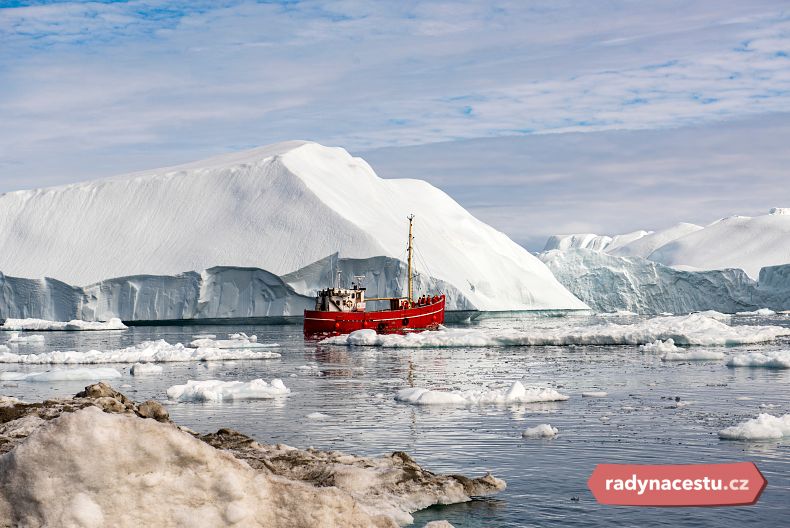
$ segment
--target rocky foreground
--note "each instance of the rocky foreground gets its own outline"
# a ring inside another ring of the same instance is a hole
[[[458,475],[437,475],[422,468],[403,451],[376,459],[312,449],[302,450],[280,444],[267,446],[228,428],[204,436],[172,423],[166,410],[154,400],[138,404],[101,382],[70,398],[29,404],[0,396],[0,526],[78,526],[144,526],[345,527],[395,527],[413,522],[410,513],[435,504],[450,504],[504,490],[505,482],[490,475],[473,479]],[[433,526],[450,526],[446,523],[428,523]]]

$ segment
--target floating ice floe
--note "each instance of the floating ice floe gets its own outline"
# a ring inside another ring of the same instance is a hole
[[[76,380],[85,381],[97,381],[105,379],[119,378],[122,376],[120,372],[113,368],[102,367],[104,368],[55,369],[50,371],[26,373],[20,372],[0,372],[0,381],[20,381],[39,382],[62,381],[72,381]]]
[[[16,354],[0,349],[0,363],[47,364],[87,364],[173,362],[237,360],[252,360],[276,358],[282,357],[278,353],[260,350],[223,350],[215,348],[201,348],[193,349],[185,347],[180,343],[172,345],[163,340],[143,342],[126,348],[107,351],[92,350],[87,352],[67,351],[57,351],[35,354]]]
[[[572,345],[636,345],[654,343],[658,340],[665,341],[672,339],[674,344],[712,346],[726,346],[767,342],[784,335],[790,335],[790,329],[777,326],[732,326],[698,313],[682,316],[657,317],[630,324],[609,323],[587,326],[532,329],[527,331],[499,329],[468,329],[456,328],[401,334],[377,334],[373,329],[365,329],[325,339],[322,344],[387,347],[398,348],[447,347],[555,346]]]
[[[7,343],[12,344],[34,344],[43,343],[45,340],[44,336],[38,335],[29,335],[23,336],[16,332],[11,332],[9,339],[8,338]]]
[[[626,310],[620,310],[613,312],[606,312],[596,314],[600,317],[608,318],[615,317],[630,317],[637,316],[637,313]]]
[[[311,413],[306,416],[308,419],[315,420],[324,420],[332,418],[330,417],[332,416],[319,412],[315,412]]]
[[[776,315],[776,312],[770,309],[766,308],[762,308],[754,311],[744,312],[737,312],[736,315],[741,316],[769,316]]]
[[[726,322],[732,320],[732,315],[730,314],[720,312],[713,310],[706,310],[704,311],[696,312],[696,315],[699,315],[711,318],[719,321]]]
[[[540,424],[533,427],[528,428],[522,432],[522,437],[531,439],[538,438],[551,438],[555,437],[559,433],[558,428],[554,427],[549,424]]]
[[[217,336],[214,334],[195,334],[197,335],[193,335],[193,340],[202,339],[216,339]]]
[[[603,398],[608,396],[608,393],[604,391],[588,391],[582,393],[582,397],[591,398]]]
[[[668,352],[661,356],[661,360],[666,362],[679,361],[693,361],[716,360],[724,359],[725,355],[723,352],[712,350],[694,350],[684,351],[679,348],[677,352]]]
[[[656,353],[660,353],[677,352],[682,350],[674,344],[674,340],[670,338],[665,341],[657,340],[655,342],[642,345],[639,346],[640,350],[645,352]]]
[[[137,362],[131,367],[130,372],[133,376],[141,376],[148,375],[159,374],[163,372],[163,367],[159,365],[152,363],[141,363]]]
[[[516,381],[509,388],[493,389],[475,389],[463,391],[449,391],[431,390],[417,387],[401,389],[395,397],[396,401],[417,405],[470,405],[528,403],[568,400],[570,398],[551,388],[525,388],[521,381]]]
[[[95,331],[124,330],[128,328],[119,318],[112,318],[106,322],[73,320],[66,322],[29,318],[27,319],[6,319],[0,329],[4,330],[25,331]]]
[[[269,399],[290,393],[290,389],[286,387],[280,379],[273,379],[270,384],[262,379],[255,379],[249,382],[235,381],[207,380],[203,381],[188,380],[186,384],[172,386],[166,390],[169,399],[177,401],[217,401],[251,399]]]
[[[790,369],[790,351],[781,351],[751,352],[734,356],[729,359],[727,365],[731,367],[756,367],[780,369]]]
[[[230,349],[257,348],[270,348],[280,346],[276,343],[258,343],[256,334],[249,336],[244,333],[229,334],[229,338],[225,340],[217,340],[216,336],[210,337],[202,337],[192,341],[189,346],[195,348],[205,347],[209,348]]]
[[[780,417],[765,413],[761,413],[757,417],[719,431],[719,437],[723,439],[732,440],[760,440],[779,439],[790,435],[790,414],[786,414]]]

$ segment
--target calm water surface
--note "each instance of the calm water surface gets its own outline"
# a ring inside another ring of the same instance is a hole
[[[167,387],[194,379],[243,380],[281,378],[293,393],[277,399],[223,403],[172,403],[167,405],[174,421],[204,433],[229,426],[265,442],[376,455],[402,449],[431,471],[479,475],[489,471],[508,482],[508,490],[496,496],[459,505],[436,507],[415,514],[417,527],[433,519],[447,519],[457,527],[574,526],[787,526],[790,515],[790,440],[762,442],[720,441],[717,430],[756,416],[759,412],[790,413],[790,370],[727,368],[723,360],[687,363],[662,363],[658,356],[627,346],[460,348],[402,350],[325,346],[303,340],[300,326],[280,326],[198,326],[136,327],[124,332],[45,333],[45,344],[13,347],[17,353],[63,350],[114,349],[153,339],[187,343],[195,333],[225,334],[238,331],[257,335],[260,342],[277,342],[283,358],[270,360],[164,364],[164,375],[136,378],[128,374],[130,365],[113,365],[125,375],[112,383],[137,401],[152,398],[164,401]],[[756,507],[666,509],[601,506],[595,502],[585,483],[597,463],[721,463],[753,460],[770,482]],[[418,407],[394,402],[396,390],[409,385],[448,390],[479,388],[483,385],[509,385],[517,379],[529,386],[551,386],[572,397],[568,401],[527,405],[468,407]],[[483,319],[470,325],[493,329],[512,329],[600,323],[594,316],[547,317],[534,314]],[[3,382],[0,392],[32,401],[77,393],[87,382]],[[558,427],[561,435],[551,440],[524,440],[520,432],[542,422]],[[734,324],[772,324],[790,326],[790,317],[734,318]],[[790,344],[785,338],[773,344],[738,347],[727,352],[787,348]],[[0,371],[43,371],[47,366],[0,365]],[[607,398],[582,398],[582,391],[608,391]],[[320,421],[306,418],[316,410],[330,417]],[[676,396],[688,406],[675,407]],[[774,405],[767,412],[760,404]]]

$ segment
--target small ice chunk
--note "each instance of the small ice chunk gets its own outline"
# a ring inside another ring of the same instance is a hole
[[[146,375],[159,374],[163,372],[163,367],[159,365],[152,363],[136,363],[132,366],[130,371],[132,375],[137,376]]]
[[[723,439],[732,440],[760,440],[779,439],[785,436],[790,436],[790,414],[786,414],[780,417],[765,413],[761,413],[757,417],[719,431],[719,437]]]
[[[675,352],[683,350],[676,346],[673,339],[670,338],[665,341],[657,340],[654,342],[645,344],[639,346],[640,350],[651,353],[664,353]]]
[[[786,350],[782,351],[751,352],[734,356],[726,364],[731,367],[755,367],[779,369],[786,369],[790,368],[790,351]]]
[[[582,397],[593,398],[603,398],[608,396],[608,393],[604,391],[587,391],[589,392],[584,392],[582,393]]]
[[[43,343],[45,340],[44,336],[40,335],[29,335],[23,336],[18,333],[20,332],[12,332],[6,343],[13,344],[30,344]]]
[[[522,432],[522,437],[531,439],[538,438],[551,438],[555,437],[558,433],[558,428],[554,427],[549,424],[540,424],[533,427],[528,428]]]
[[[319,412],[315,412],[311,413],[306,416],[308,419],[315,420],[324,420],[332,418],[330,417],[332,416]]]
[[[661,361],[692,361],[715,360],[723,359],[725,355],[723,352],[711,350],[692,350],[688,351],[668,352],[661,357]]]
[[[188,380],[186,384],[172,386],[166,390],[169,399],[177,401],[218,401],[248,399],[269,399],[290,393],[290,389],[286,387],[280,379],[273,379],[270,384],[262,379],[255,379],[249,382],[235,381],[207,380],[203,381]]]
[[[737,312],[736,315],[741,316],[769,316],[776,315],[776,311],[766,308],[762,308],[757,310],[748,312]]]

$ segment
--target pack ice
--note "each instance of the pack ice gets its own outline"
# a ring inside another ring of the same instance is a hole
[[[58,293],[40,300],[57,313],[60,296],[69,297],[75,285],[95,284],[85,292],[106,300],[95,303],[94,318],[114,304],[132,306],[139,301],[155,308],[149,319],[191,311],[184,298],[230,308],[239,306],[233,297],[257,288],[254,278],[216,280],[214,291],[200,272],[218,266],[243,270],[257,267],[276,277],[296,271],[338,252],[339,258],[368,259],[381,256],[402,259],[406,244],[406,215],[416,213],[416,240],[419,260],[426,263],[425,273],[455,288],[473,308],[485,310],[550,309],[585,309],[585,305],[559,284],[541,262],[502,233],[476,219],[442,191],[421,180],[379,178],[365,161],[339,148],[330,148],[315,143],[292,141],[179,166],[53,188],[8,193],[0,197],[0,271],[22,277],[57,277],[40,286],[54,288]],[[279,309],[290,314],[301,312],[302,306],[297,303]],[[229,314],[230,309],[217,311],[215,317],[246,316]],[[112,277],[135,278],[106,284],[101,282]],[[276,281],[271,277],[261,277],[266,289]],[[145,298],[139,290],[146,289],[155,299]],[[300,299],[286,291],[282,299]],[[31,248],[46,248],[46,257]],[[143,284],[151,274],[155,284]]]

